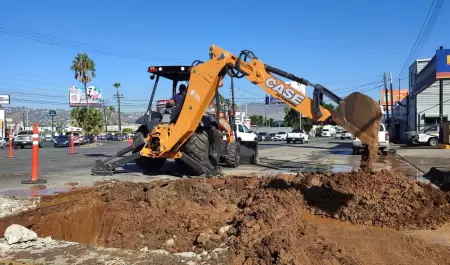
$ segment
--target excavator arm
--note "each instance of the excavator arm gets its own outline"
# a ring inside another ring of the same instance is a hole
[[[217,143],[217,136],[208,124],[215,124],[203,114],[218,91],[218,87],[223,85],[223,79],[227,74],[233,78],[247,78],[250,82],[263,88],[265,92],[283,101],[295,110],[316,121],[324,121],[330,118],[369,146],[374,147],[378,142],[378,134],[381,118],[381,109],[378,103],[366,95],[356,92],[342,99],[321,85],[314,84],[305,79],[299,77],[263,63],[251,51],[242,51],[238,57],[223,49],[213,45],[210,49],[210,59],[204,63],[193,64],[190,70],[189,84],[179,114],[175,120],[169,123],[157,122],[150,130],[144,139],[138,139],[131,145],[102,161],[96,161],[96,165],[92,170],[92,174],[110,174],[119,166],[137,159],[156,166],[161,165],[159,161],[163,161],[167,158],[180,159],[189,163],[193,161],[191,156],[197,154],[197,158],[201,163],[211,155],[218,156],[214,153],[210,154],[205,145],[205,127],[208,131],[207,139],[212,138]],[[313,100],[281,80],[276,75],[314,88]],[[331,112],[321,106],[322,99],[324,95],[340,105]],[[199,150],[194,148],[202,144],[203,152],[207,153],[208,157],[198,157]],[[113,162],[112,159],[119,157],[129,152],[133,152],[133,154]],[[184,157],[186,146],[190,146],[189,155]],[[215,126],[220,127],[220,115]]]
[[[369,144],[378,139],[378,130],[381,117],[381,109],[376,101],[367,96],[357,92],[353,93],[343,100],[321,85],[316,85],[304,79],[265,64],[249,51],[243,51],[239,57],[219,47],[212,45],[210,49],[210,60],[192,67],[189,84],[178,121],[169,125],[158,125],[150,134],[152,140],[147,147],[141,150],[141,155],[151,157],[171,157],[167,154],[178,153],[185,142],[197,128],[201,121],[204,113],[217,91],[219,84],[226,74],[239,78],[246,77],[250,82],[263,88],[265,92],[281,100],[299,112],[304,116],[320,122],[332,117],[334,121],[360,139],[365,143]],[[276,74],[289,79],[315,88],[313,100],[273,75]],[[320,106],[320,101],[324,94],[340,105],[332,112]]]

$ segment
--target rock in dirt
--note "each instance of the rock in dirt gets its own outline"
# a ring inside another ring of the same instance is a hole
[[[226,233],[227,233],[227,232],[230,228],[231,226],[230,225],[226,225],[226,226],[221,227],[218,232],[221,236],[222,235]]]
[[[33,241],[37,239],[38,237],[36,233],[28,229],[23,226],[15,224],[11,224],[5,231],[4,236],[8,244],[14,244],[24,242]]]
[[[208,234],[204,232],[202,232],[197,236],[196,241],[199,245],[205,246],[208,241],[209,239],[210,241],[211,236]]]
[[[180,258],[193,259],[201,259],[201,257],[195,253],[193,252],[183,252],[179,253],[175,253],[174,255],[180,257]]]

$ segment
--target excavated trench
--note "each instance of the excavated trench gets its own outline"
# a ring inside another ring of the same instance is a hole
[[[240,176],[205,179],[182,179],[174,181],[162,180],[149,183],[106,182],[90,188],[75,189],[66,193],[42,198],[39,208],[0,220],[0,235],[9,224],[20,224],[33,230],[41,237],[50,236],[55,239],[79,242],[85,244],[128,249],[164,249],[170,252],[206,250],[228,246],[233,264],[409,264],[425,264],[450,264],[449,247],[431,244],[414,237],[405,235],[402,230],[436,229],[450,221],[450,211],[449,194],[422,183],[412,181],[390,171],[366,172],[284,175],[262,179]]]

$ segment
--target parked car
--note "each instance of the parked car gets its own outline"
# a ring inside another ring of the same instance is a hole
[[[286,140],[287,134],[287,132],[280,132],[276,133],[275,137],[275,141],[282,141]]]
[[[378,139],[378,149],[382,152],[383,156],[388,154],[389,146],[390,146],[389,141],[389,134],[384,124],[380,124]],[[368,146],[366,144],[361,142],[357,137],[353,137],[352,146],[353,144],[353,154],[355,155],[361,153],[359,152]]]
[[[270,140],[270,136],[269,133],[265,132],[262,132],[258,133],[258,141],[268,141]]]
[[[31,130],[23,130],[18,132],[17,136],[13,141],[14,145],[14,149],[21,148],[25,148],[23,147],[28,146],[32,147],[33,143],[33,131]],[[39,142],[38,144],[39,148],[42,148],[43,146],[44,137],[41,136],[43,135],[39,135]]]
[[[348,139],[353,139],[353,137],[351,133],[347,131],[343,131],[341,135],[341,139],[343,140]]]
[[[336,139],[341,138],[342,134],[342,132],[340,131],[336,131],[335,138]]]
[[[275,140],[276,133],[271,133],[269,134],[270,136],[270,141],[275,141],[276,139]]]
[[[73,133],[74,143],[74,145],[79,146],[85,144],[85,140],[83,135],[78,132],[70,132],[66,132],[66,136],[69,136],[69,138],[72,133]]]
[[[6,147],[6,140],[2,137],[0,137],[0,148],[3,149]]]
[[[307,143],[309,138],[308,139],[308,135],[304,130],[298,129],[299,130],[294,130],[291,132],[287,133],[286,139],[287,143],[290,143],[291,141],[294,143],[296,143],[298,141],[303,144],[303,143]]]
[[[59,135],[61,136],[57,136],[53,141],[54,143],[54,147],[69,147],[71,143],[70,142],[70,136],[68,135]]]
[[[432,125],[424,128],[418,132],[416,131],[411,131],[404,133],[406,134],[411,145],[427,144],[431,146],[437,146],[439,143],[439,126],[437,125]]]

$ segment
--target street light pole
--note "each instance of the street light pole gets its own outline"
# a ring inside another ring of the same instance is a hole
[[[30,127],[29,126],[29,115],[28,114],[31,109],[28,109],[26,113],[26,128]]]

